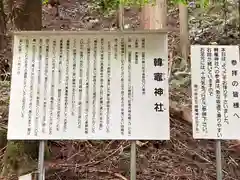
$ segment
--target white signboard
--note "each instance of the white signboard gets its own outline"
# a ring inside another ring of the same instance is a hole
[[[8,131],[8,139],[122,139],[169,139],[169,117],[168,82],[167,72],[168,68],[167,34],[160,32],[134,32],[81,32],[77,33],[69,32],[23,32],[14,35],[14,51],[10,108]]]
[[[240,139],[240,71],[239,46],[211,46],[195,45],[191,47],[192,79],[192,104],[193,126],[193,137],[199,139]]]
[[[18,180],[34,180],[32,178],[32,174],[30,173],[31,174],[24,175],[19,177]]]

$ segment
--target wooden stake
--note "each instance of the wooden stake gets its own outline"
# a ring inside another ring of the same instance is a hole
[[[136,141],[131,141],[131,145],[130,160],[130,172],[131,180],[136,180]],[[118,24],[119,28],[121,31],[124,30],[124,6],[121,4],[120,4],[118,12]]]
[[[189,49],[190,44],[189,41],[188,24],[188,11],[187,6],[182,3],[179,3],[179,10],[180,26],[180,44],[181,54],[184,60],[189,63],[188,61]]]

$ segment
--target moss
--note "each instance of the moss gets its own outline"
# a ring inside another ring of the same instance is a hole
[[[38,151],[39,145],[37,141],[24,141],[20,144],[22,144],[22,148],[24,152],[24,153],[29,155],[31,159],[37,159],[38,157]]]
[[[46,143],[45,148],[45,160],[46,160],[50,159],[52,154],[50,150],[48,145]]]
[[[39,143],[36,141],[8,141],[7,146],[7,148],[4,157],[4,166],[3,170],[2,175],[15,174],[19,175],[27,173],[33,171],[37,168],[38,151]],[[51,155],[49,150],[47,146],[45,152],[45,159],[48,159]]]

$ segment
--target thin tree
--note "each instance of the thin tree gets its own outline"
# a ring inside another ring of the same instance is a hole
[[[5,41],[6,25],[6,20],[4,10],[3,0],[0,0],[0,49],[1,51],[4,47],[5,45]]]

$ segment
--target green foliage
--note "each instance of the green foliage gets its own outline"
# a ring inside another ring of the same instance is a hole
[[[95,7],[96,7],[104,13],[110,13],[111,11],[115,11],[118,9],[119,5],[123,5],[125,7],[141,7],[147,4],[153,5],[154,6],[156,2],[156,0],[93,0],[93,3]],[[209,0],[169,0],[168,2],[175,5],[181,3],[185,4],[186,6],[193,7],[200,7],[203,9],[207,8],[209,6],[210,2]],[[218,0],[221,1],[223,0]]]
[[[48,0],[42,0],[42,4],[47,4],[48,2]]]
[[[154,5],[156,0],[93,0],[93,2],[94,6],[98,8],[98,9],[104,13],[108,14],[112,11],[116,11],[118,9],[119,5],[123,5],[125,7],[141,7],[147,4],[149,4]]]
[[[193,3],[197,6],[199,6],[203,8],[208,7],[210,2],[209,0],[194,0],[196,1],[192,0],[171,0],[171,2],[176,4],[181,3],[182,3],[186,5],[193,4]]]
[[[95,9],[98,9],[102,13],[106,15],[108,15],[114,13],[119,7],[119,5],[123,5],[125,7],[139,7],[139,8],[147,4],[153,5],[154,6],[156,2],[156,0],[91,0],[93,5]],[[181,3],[182,3],[191,8],[195,8],[197,7],[205,10],[209,8],[210,6],[210,0],[168,0],[168,3],[175,5]],[[43,5],[44,4],[46,4],[50,1],[48,0],[42,0]],[[227,0],[218,0],[218,4],[223,2]]]
[[[95,0],[94,3],[100,6],[104,10],[114,9],[116,10],[120,4],[126,6],[136,6],[140,7],[146,4],[149,4],[154,5],[156,1],[157,0]],[[209,4],[209,0],[170,0],[170,4],[171,3],[175,4],[182,3],[186,5],[193,3],[201,7],[207,7]],[[48,3],[48,0],[42,0],[43,5]]]

